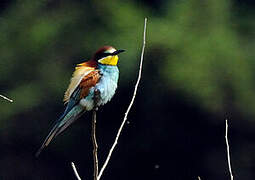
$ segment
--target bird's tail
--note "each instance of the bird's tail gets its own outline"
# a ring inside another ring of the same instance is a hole
[[[48,145],[52,140],[54,138],[60,134],[61,133],[76,120],[82,115],[85,111],[83,107],[79,105],[75,105],[68,113],[65,113],[58,119],[48,135],[44,141],[42,145],[39,149],[36,154],[36,157],[38,157],[41,152],[42,151],[44,147],[48,146]]]

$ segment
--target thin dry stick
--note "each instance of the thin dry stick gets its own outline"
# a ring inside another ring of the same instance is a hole
[[[198,176],[198,180],[201,180],[200,176]]]
[[[74,163],[72,162],[71,161],[71,165],[75,175],[78,180],[82,180],[81,179],[76,168]]]
[[[226,131],[225,136],[226,143],[227,149],[227,154],[228,164],[230,176],[230,179],[233,180],[234,179],[233,176],[231,168],[230,152],[229,148],[228,137],[228,123],[226,118],[226,128],[225,133]]]
[[[93,174],[94,180],[98,180],[98,158],[97,153],[98,147],[96,137],[96,112],[98,108],[97,104],[98,104],[99,97],[100,93],[99,90],[95,90],[94,93],[95,93],[94,96],[94,106],[92,118],[92,127],[91,134],[93,146],[93,154],[94,168],[94,172]]]
[[[13,102],[13,100],[4,96],[0,94],[0,97],[10,102]]]
[[[98,174],[98,160],[97,151],[98,147],[96,139],[96,110],[93,110],[92,123],[92,133],[91,133],[93,145],[93,152],[94,168],[94,175],[93,173],[94,180],[97,180]]]
[[[113,151],[118,142],[118,140],[124,125],[127,119],[128,114],[134,102],[136,95],[138,87],[141,77],[143,62],[144,53],[146,41],[146,32],[147,18],[145,18],[144,25],[143,39],[143,43],[141,55],[140,62],[139,71],[137,81],[135,85],[135,86],[132,98],[130,103],[125,114],[121,125],[119,129],[115,138],[115,140],[110,150],[109,151],[108,155],[100,171],[98,176],[98,180],[100,179],[111,157]]]

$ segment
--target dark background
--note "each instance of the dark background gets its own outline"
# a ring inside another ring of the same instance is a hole
[[[75,179],[70,163],[74,160],[82,179],[92,179],[93,171],[92,146],[90,134],[91,128],[91,113],[87,113],[69,129],[51,143],[37,160],[34,155],[56,119],[60,116],[64,109],[62,98],[76,64],[89,59],[98,48],[104,45],[111,45],[119,49],[126,49],[126,52],[120,55],[119,65],[120,73],[119,87],[112,101],[99,110],[97,122],[97,135],[99,147],[99,163],[101,167],[116,134],[132,95],[137,76],[142,40],[144,17],[148,17],[147,41],[142,78],[134,105],[130,113],[116,149],[102,178],[127,180],[134,179],[162,179],[181,180],[192,179],[221,180],[229,179],[225,140],[225,118],[229,121],[229,139],[233,171],[235,179],[248,180],[255,180],[255,131],[255,75],[254,71],[255,45],[255,3],[251,0],[163,0],[137,1],[113,0],[109,1],[55,0],[9,0],[0,1],[0,93],[14,99],[13,104],[0,98],[0,179],[8,180],[17,179]]]

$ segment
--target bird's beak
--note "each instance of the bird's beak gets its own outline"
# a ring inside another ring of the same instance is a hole
[[[126,50],[116,50],[116,51],[112,53],[112,55],[116,55],[125,51]]]

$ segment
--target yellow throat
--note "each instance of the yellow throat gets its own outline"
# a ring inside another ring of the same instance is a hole
[[[98,60],[98,62],[102,64],[116,66],[118,62],[118,56],[116,55],[112,56],[108,56]]]

